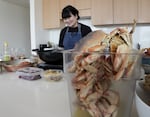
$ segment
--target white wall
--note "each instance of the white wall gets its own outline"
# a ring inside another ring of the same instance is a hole
[[[150,24],[137,24],[135,28],[135,31],[132,36],[133,36],[133,48],[137,48],[137,47],[138,42],[141,46],[141,48],[145,48],[150,47]],[[92,25],[91,22],[91,20],[89,19],[83,19],[79,22],[81,22],[88,25],[92,28],[93,32],[95,30],[102,30],[107,33],[109,33],[113,30],[118,27],[127,27],[129,28],[129,32],[130,31],[132,27],[131,26],[133,25],[128,26],[130,25],[123,25],[107,26],[103,27],[101,26],[97,26],[97,27]]]
[[[42,25],[42,0],[30,0],[30,19],[31,25],[30,23],[31,35],[31,49],[35,49],[39,47],[39,44],[43,44],[48,42],[49,38],[49,30],[43,30]]]
[[[141,48],[145,48],[150,47],[150,24],[144,25],[146,24],[142,25],[137,24],[136,29],[135,27],[135,32],[133,34],[133,48],[137,48],[137,46],[138,42],[141,46]],[[124,25],[114,26],[109,26],[103,27],[97,26],[97,27],[92,25],[91,22],[91,20],[89,19],[81,19],[79,22],[83,23],[91,27],[93,31],[96,30],[102,30],[107,33],[109,33],[117,27],[129,27],[129,31],[131,28],[131,26]],[[58,44],[59,38],[59,36],[60,30],[49,30],[49,41],[53,42],[57,44]]]
[[[7,41],[9,45],[10,48],[21,48],[26,49],[25,54],[28,56],[30,56],[31,51],[30,36],[30,11],[29,7],[25,7],[14,4],[8,3],[10,2],[5,2],[4,0],[0,0],[0,53],[2,53],[2,47],[4,42]]]
[[[34,31],[33,29],[31,30],[35,33],[31,33],[36,36],[35,37],[33,36],[35,38],[31,38],[31,42],[32,41],[34,40],[37,43],[32,43],[32,47],[39,47],[37,46],[41,43],[47,43],[48,41],[55,42],[53,43],[58,44],[59,38],[60,29],[44,30],[42,27],[42,0],[30,0],[33,4],[31,6],[35,11],[34,10],[35,16],[35,21]],[[137,43],[140,43],[141,47],[141,48],[150,47],[150,24],[146,24],[148,25],[137,25],[135,31],[133,35],[133,48],[137,48]],[[87,25],[88,25],[92,28],[93,32],[95,30],[102,30],[108,33],[114,29],[114,28],[118,27],[118,25],[116,26],[98,27],[93,26],[90,19],[82,19],[79,21]],[[124,27],[120,25],[119,27]],[[129,29],[131,28],[130,26]]]

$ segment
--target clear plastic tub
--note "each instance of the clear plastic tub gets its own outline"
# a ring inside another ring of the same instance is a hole
[[[115,54],[111,53],[100,53],[96,52],[90,53],[84,53],[73,51],[65,51],[64,54],[64,78],[66,78],[68,82],[68,90],[69,92],[71,117],[130,117],[131,115],[132,105],[135,88],[136,80],[140,79],[141,73],[141,57],[139,53],[135,51],[128,53]],[[115,59],[119,61],[115,64]],[[120,66],[117,68],[115,67]]]
[[[62,70],[52,69],[47,69],[49,70],[44,70],[46,71],[42,72],[41,76],[47,80],[48,81],[60,81],[62,78],[63,73]]]
[[[39,68],[33,67],[27,67],[19,69],[15,72],[18,74],[19,78],[20,78],[28,80],[36,80],[41,78],[41,74],[43,71],[44,70]]]

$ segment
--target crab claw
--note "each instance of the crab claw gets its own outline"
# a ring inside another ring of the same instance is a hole
[[[106,91],[102,97],[106,99],[111,105],[118,105],[119,103],[119,94],[116,92],[112,90],[107,90],[109,91]]]
[[[129,52],[129,49],[126,44],[121,44],[123,45],[118,46],[117,51],[115,55],[113,66],[114,66],[114,71],[115,69],[116,73],[114,77],[115,80],[119,80],[123,75],[126,67],[127,67],[128,63],[128,56],[130,56],[126,53]]]
[[[136,24],[136,20],[134,18],[133,23],[134,21],[133,25],[132,30],[131,28],[130,34],[133,34],[135,30]]]

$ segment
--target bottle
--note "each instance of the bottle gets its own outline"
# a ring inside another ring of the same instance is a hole
[[[0,42],[0,62],[1,62],[3,58],[2,53],[2,47],[1,49],[2,46]],[[1,64],[0,63],[0,65],[1,65]]]
[[[11,58],[9,53],[8,42],[4,42],[4,51],[3,60],[6,61],[10,61]]]

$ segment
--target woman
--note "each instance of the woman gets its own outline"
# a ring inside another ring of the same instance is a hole
[[[92,31],[90,27],[78,22],[79,18],[80,19],[79,15],[79,11],[77,9],[70,5],[66,6],[62,11],[62,18],[63,20],[66,25],[67,26],[63,28],[60,33],[59,46],[59,47],[63,47],[65,50],[74,48],[75,44],[83,37],[87,35],[88,33]]]

